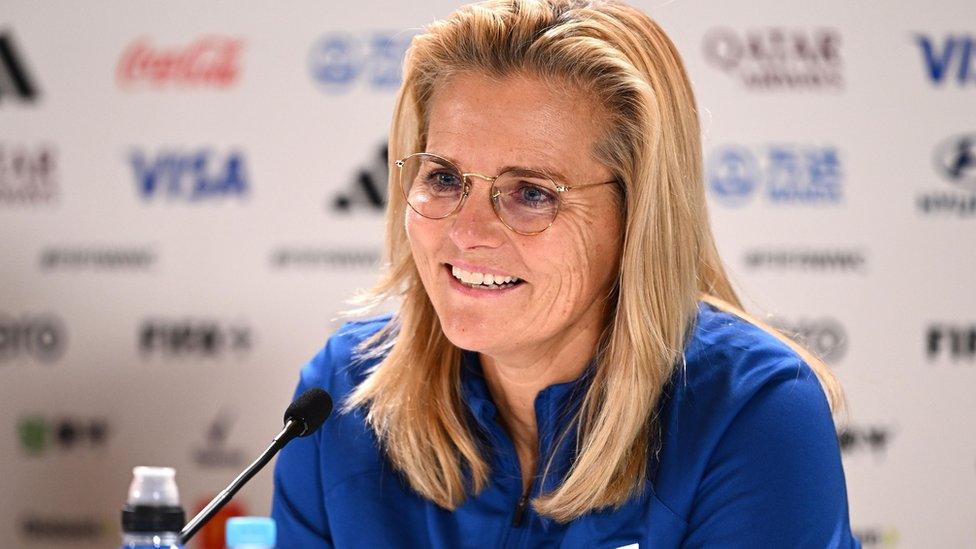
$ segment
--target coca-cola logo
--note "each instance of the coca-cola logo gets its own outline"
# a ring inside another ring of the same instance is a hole
[[[177,87],[207,87],[226,88],[236,83],[241,72],[240,63],[244,40],[210,35],[198,39],[184,46],[160,47],[154,46],[148,38],[139,38],[124,51],[119,61],[116,72],[116,80],[119,86],[129,88],[142,84],[154,88]]]

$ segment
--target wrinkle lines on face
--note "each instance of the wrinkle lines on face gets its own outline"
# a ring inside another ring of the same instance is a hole
[[[551,228],[537,235],[520,235],[506,228],[497,217],[487,197],[487,181],[471,176],[471,192],[460,210],[445,219],[430,220],[407,210],[410,245],[422,280],[448,339],[461,348],[479,352],[488,362],[507,365],[512,381],[533,379],[566,368],[573,370],[588,362],[604,326],[606,299],[618,270],[622,223],[610,186],[587,187],[560,193],[561,207]],[[429,110],[427,151],[451,160],[462,172],[474,172],[494,177],[506,166],[523,166],[538,170],[562,172],[567,186],[589,184],[614,179],[610,170],[595,160],[592,147],[602,133],[594,121],[592,102],[563,90],[556,94],[545,82],[525,78],[495,79],[476,74],[455,75],[437,92]],[[526,282],[509,293],[493,296],[459,291],[446,265],[454,260],[522,277]]]

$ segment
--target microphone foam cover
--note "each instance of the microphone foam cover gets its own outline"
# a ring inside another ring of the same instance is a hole
[[[331,396],[324,390],[320,388],[311,388],[302,393],[287,409],[284,415],[284,422],[291,420],[302,421],[305,425],[305,431],[299,436],[303,437],[308,436],[318,430],[331,413],[333,405]]]

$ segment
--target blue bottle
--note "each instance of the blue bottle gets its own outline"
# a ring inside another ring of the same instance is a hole
[[[167,467],[134,467],[133,472],[133,479],[129,489],[127,502],[122,511],[122,526],[123,534],[122,549],[183,549],[180,540],[180,532],[185,522],[185,513],[179,502],[179,496],[175,481],[175,470]]]
[[[276,544],[276,524],[273,518],[266,517],[236,517],[228,519],[225,528],[226,549],[274,549]]]

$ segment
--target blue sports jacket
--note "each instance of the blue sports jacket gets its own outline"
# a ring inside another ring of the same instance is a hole
[[[513,444],[501,426],[475,353],[463,353],[462,396],[492,453],[490,485],[451,513],[416,494],[386,460],[361,410],[332,416],[316,434],[292,441],[277,457],[272,515],[277,522],[279,548],[334,547],[470,547],[661,548],[686,547],[799,548],[860,548],[860,542],[851,534],[845,480],[837,437],[825,396],[811,368],[788,347],[755,326],[700,301],[693,333],[684,351],[686,366],[677,368],[660,401],[662,446],[651,458],[647,488],[620,508],[593,512],[564,525],[538,515],[522,498],[521,474]],[[371,363],[351,360],[353,348],[389,321],[389,316],[343,325],[302,371],[296,394],[314,386],[323,387],[340,403],[364,377]],[[544,482],[533,482],[533,496],[555,486],[572,461],[572,443],[551,447],[580,401],[591,370],[577,380],[547,387],[535,399],[540,445],[540,468],[554,451],[554,467]]]

